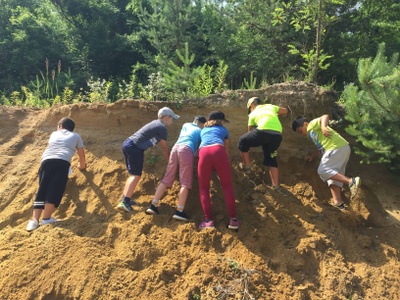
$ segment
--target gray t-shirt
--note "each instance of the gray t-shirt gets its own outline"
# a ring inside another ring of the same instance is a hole
[[[154,147],[161,140],[167,140],[167,129],[165,125],[159,119],[151,122],[147,124],[140,129],[131,136],[129,137],[139,149],[146,150],[151,147]]]
[[[41,162],[48,159],[58,159],[65,160],[70,162],[77,148],[84,148],[83,142],[79,134],[69,131],[65,129],[60,129],[62,130],[54,131],[51,135],[48,144],[48,146],[42,155]]]

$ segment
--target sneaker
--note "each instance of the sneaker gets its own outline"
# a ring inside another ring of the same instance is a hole
[[[27,225],[26,228],[27,231],[30,232],[38,228],[39,226],[39,224],[37,220],[32,219],[30,220],[29,220]]]
[[[214,221],[212,220],[204,220],[199,224],[198,228],[201,229],[211,228],[215,228],[214,223]]]
[[[150,215],[155,214],[159,214],[158,206],[157,208],[154,204],[150,204],[150,205],[146,211],[145,212],[145,213]]]
[[[284,196],[286,196],[286,195],[282,188],[278,185],[279,186],[272,186],[273,190],[278,193]]]
[[[251,169],[250,166],[246,166],[242,163],[239,163],[239,169],[243,171],[245,174],[249,174],[251,173]]]
[[[332,206],[341,210],[341,211],[345,211],[346,209],[346,207],[344,203],[342,202],[338,204],[332,203],[331,204]]]
[[[44,225],[54,223],[58,221],[54,218],[52,216],[50,219],[46,220],[42,219],[41,225]]]
[[[120,201],[118,205],[117,204],[117,209],[121,211],[124,211],[131,212],[132,210],[131,204],[129,202],[127,203],[123,201]]]
[[[133,201],[135,200],[130,200],[129,202],[130,206],[134,206],[138,205],[137,202]]]
[[[351,194],[351,198],[353,198],[357,195],[359,188],[361,184],[361,180],[360,177],[354,177],[356,178],[352,178],[352,183],[349,185]]]
[[[177,220],[186,221],[190,219],[190,218],[184,211],[180,212],[181,211],[176,210],[173,216],[173,218]]]
[[[239,221],[235,218],[231,218],[228,226],[229,229],[237,230],[239,227]]]

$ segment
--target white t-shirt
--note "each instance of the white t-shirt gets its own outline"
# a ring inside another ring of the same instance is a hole
[[[62,130],[54,131],[51,135],[48,144],[48,146],[42,155],[41,162],[48,159],[58,159],[65,160],[70,162],[72,158],[75,153],[77,148],[84,148],[83,142],[79,134],[69,131],[65,129],[60,129]]]

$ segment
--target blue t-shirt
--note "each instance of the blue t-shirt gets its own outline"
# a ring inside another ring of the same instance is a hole
[[[224,126],[220,125],[213,125],[215,126],[208,127],[204,127],[201,131],[201,141],[200,148],[206,146],[216,144],[220,144],[224,145],[224,141],[225,139],[229,139],[229,133],[227,129]]]
[[[192,123],[185,123],[182,127],[179,137],[175,145],[186,145],[190,147],[192,151],[193,155],[198,149],[200,144],[201,137],[200,136],[201,129],[196,125]]]
[[[139,149],[146,150],[151,147],[154,147],[161,140],[167,140],[167,130],[166,126],[162,123],[160,119],[151,122],[147,124],[140,129],[131,136],[129,137]]]

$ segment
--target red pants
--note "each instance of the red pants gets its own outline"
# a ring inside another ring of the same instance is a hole
[[[230,218],[236,218],[236,212],[235,199],[232,182],[232,175],[229,160],[224,146],[220,145],[216,145],[214,146],[202,147],[199,152],[198,173],[199,193],[204,215],[206,220],[212,220],[210,190],[210,183],[213,169],[215,169],[220,180],[228,212]]]

